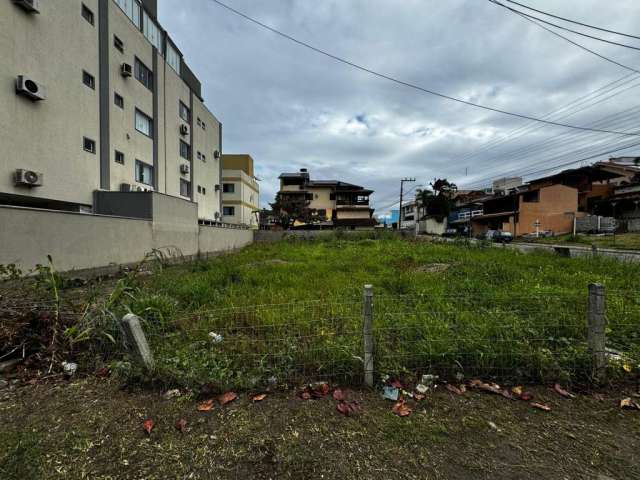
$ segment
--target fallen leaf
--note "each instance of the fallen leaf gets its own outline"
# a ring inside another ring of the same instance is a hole
[[[502,396],[507,399],[512,400],[514,399],[511,393],[508,389],[505,389],[500,392],[501,396]]]
[[[309,386],[311,391],[311,395],[316,398],[320,398],[326,396],[330,391],[330,385],[326,382],[317,382]]]
[[[404,400],[402,400],[398,402],[392,407],[392,412],[401,417],[404,417],[409,415],[412,413],[412,409],[407,405],[406,404]]]
[[[212,398],[201,403],[197,406],[197,410],[200,411],[204,412],[212,410],[214,406],[214,401]]]
[[[97,369],[96,375],[97,377],[102,378],[108,377],[110,374],[110,369],[107,367],[103,367],[98,370]]]
[[[523,393],[523,387],[521,386],[516,386],[512,388],[512,392],[515,396],[520,397]]]
[[[184,433],[185,429],[186,429],[187,421],[184,419],[179,419],[175,424],[175,428],[181,432]]]
[[[221,406],[223,406],[233,401],[237,398],[237,394],[234,392],[229,391],[223,394],[218,397],[218,402],[219,402]]]
[[[528,401],[532,400],[534,396],[533,395],[531,392],[527,391],[525,391],[520,395],[519,399],[523,401]]]
[[[575,396],[566,390],[562,388],[557,382],[554,386],[554,390],[560,395],[565,398],[574,398]]]
[[[459,387],[455,387],[457,386],[451,384],[447,384],[446,387],[447,390],[457,395],[462,395],[466,392],[466,388],[463,384]]]
[[[537,409],[545,411],[551,411],[551,407],[548,406],[540,403],[533,402],[529,405]]]
[[[341,401],[337,403],[336,408],[337,411],[347,416],[349,416],[360,411],[361,408],[357,401],[347,402]]]
[[[311,394],[307,391],[306,390],[302,392],[300,396],[303,400],[307,400],[311,399]]]
[[[500,395],[502,395],[502,390],[499,385],[494,383],[488,384],[476,379],[471,381],[470,385],[481,390]]]
[[[425,399],[426,397],[426,395],[417,393],[414,394],[414,398],[416,401],[420,401]]]
[[[143,423],[143,428],[146,432],[149,436],[150,435],[152,430],[153,430],[155,424],[153,420],[149,418],[150,419],[146,419]]]
[[[640,410],[640,404],[639,404],[635,402],[629,397],[625,398],[620,401],[620,408],[625,409],[636,409]]]
[[[340,389],[335,389],[333,393],[333,398],[338,401],[344,401],[345,399],[345,397],[344,392]]]
[[[252,402],[260,402],[266,398],[268,394],[264,393],[262,394],[258,394],[253,396],[252,398]]]

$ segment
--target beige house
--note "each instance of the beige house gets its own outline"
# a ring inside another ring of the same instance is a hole
[[[280,189],[278,193],[281,197],[288,197],[302,201],[307,207],[323,220],[317,226],[324,228],[340,227],[351,228],[369,228],[375,226],[378,222],[372,217],[374,211],[369,204],[369,196],[374,192],[361,186],[335,180],[311,180],[307,169],[301,169],[298,173],[284,173],[279,176],[280,182]],[[301,226],[298,221],[295,226]]]
[[[223,207],[222,218],[224,222],[248,226],[254,229],[258,228],[259,194],[259,185],[254,173],[254,160],[249,154],[224,154],[222,158],[222,203]]]
[[[214,220],[221,216],[221,124],[204,104],[200,82],[186,64],[179,49],[157,21],[157,0],[110,0],[0,1],[0,144],[4,153],[0,158],[0,204],[98,213],[94,198],[95,191],[120,192],[154,191],[197,203],[198,218]]]

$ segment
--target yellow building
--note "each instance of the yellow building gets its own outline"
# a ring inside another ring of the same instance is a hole
[[[254,162],[251,156],[247,154],[223,154],[222,159],[222,203],[223,207],[222,218],[224,222],[250,226],[252,228],[258,229],[257,213],[259,210],[259,185],[254,174]]]

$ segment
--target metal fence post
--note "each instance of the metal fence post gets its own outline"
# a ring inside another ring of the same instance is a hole
[[[598,383],[602,383],[606,378],[607,357],[606,356],[606,331],[605,333],[606,322],[605,287],[601,284],[589,284],[588,291],[589,291],[587,319],[588,325],[588,344],[591,355],[592,355],[593,377]]]
[[[366,386],[373,387],[373,381],[374,365],[373,352],[374,348],[373,341],[373,289],[372,285],[364,285],[363,308],[363,318],[364,360],[364,381]]]

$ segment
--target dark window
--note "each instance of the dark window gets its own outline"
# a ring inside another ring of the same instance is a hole
[[[148,116],[139,110],[137,108],[135,111],[135,126],[136,130],[145,135],[151,137],[153,133],[153,120]]]
[[[154,80],[153,76],[153,72],[147,67],[136,57],[134,70],[135,78],[138,80],[150,90],[153,90]]]
[[[231,183],[224,183],[223,186],[223,193],[235,193],[235,184]]]
[[[87,86],[92,89],[95,89],[95,80],[94,76],[83,70],[83,83]]]
[[[334,200],[336,199],[336,195],[335,192],[331,192],[330,195],[330,200]]]
[[[183,179],[180,179],[180,195],[186,197],[190,197],[191,195],[191,184],[190,182]]]
[[[202,154],[202,161],[205,162],[206,162],[206,158],[205,154]]]
[[[199,185],[198,184],[197,189],[198,193],[202,193],[202,187]]]
[[[522,201],[526,203],[535,203],[539,202],[539,190],[535,190],[537,191],[525,192],[522,196]]]
[[[201,159],[202,157],[200,150],[199,152],[198,150],[197,155],[198,159]]]
[[[115,151],[115,162],[120,164],[124,165],[125,161],[125,154],[119,151]]]
[[[114,104],[120,108],[124,109],[124,100],[122,96],[117,93],[114,92]]]
[[[136,160],[135,169],[135,178],[136,182],[137,182],[152,186],[153,184],[154,170],[152,166],[143,162],[139,160]]]
[[[96,142],[93,140],[86,137],[83,137],[83,147],[85,151],[95,154],[96,152]]]
[[[201,120],[198,116],[197,121],[197,125],[200,126],[201,126]]]
[[[191,160],[191,146],[185,142],[181,140],[180,141],[180,152],[179,152],[181,157],[188,160]]]
[[[205,130],[206,130],[206,126],[204,121],[202,121],[202,129]]]
[[[317,211],[317,215],[326,218],[326,209],[318,209]]]
[[[189,122],[190,122],[191,118],[191,113],[189,108],[181,101],[179,103],[179,115],[184,121]]]
[[[82,4],[81,13],[83,18],[88,21],[91,25],[94,25],[94,14],[86,5]]]
[[[223,209],[223,215],[226,216],[234,216],[235,214],[235,207],[231,206],[224,206]]]
[[[115,34],[113,38],[114,40],[114,47],[118,50],[123,53],[124,51],[124,44],[122,40],[118,37]]]
[[[206,195],[206,188],[204,187],[202,187],[202,194],[205,195]]]

